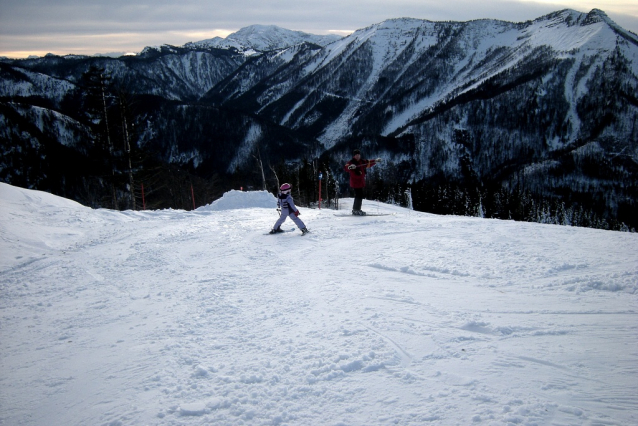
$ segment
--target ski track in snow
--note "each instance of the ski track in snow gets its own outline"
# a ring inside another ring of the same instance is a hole
[[[0,425],[273,425],[469,424],[616,425],[638,424],[638,336],[637,332],[638,235],[579,228],[424,214],[364,200],[364,209],[395,214],[376,217],[335,217],[332,211],[301,208],[303,218],[312,233],[302,238],[298,231],[272,236],[262,235],[275,223],[274,197],[265,193],[228,192],[222,200],[192,212],[174,210],[135,212],[95,211],[51,195],[0,184],[0,334]],[[348,211],[352,200],[344,199],[341,208]]]

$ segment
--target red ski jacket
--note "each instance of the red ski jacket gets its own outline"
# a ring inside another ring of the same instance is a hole
[[[371,160],[363,159],[357,160],[353,158],[349,162],[344,165],[344,170],[349,173],[350,177],[350,186],[353,188],[361,188],[365,187],[365,181],[366,169],[370,168],[376,164],[376,160]],[[349,169],[349,165],[354,165],[357,167],[354,169]]]

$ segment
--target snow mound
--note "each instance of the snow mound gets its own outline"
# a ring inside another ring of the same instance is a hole
[[[35,210],[39,207],[50,207],[62,209],[76,209],[83,210],[88,208],[74,201],[53,195],[47,192],[34,190],[27,190],[4,183],[0,181],[0,198],[7,208],[10,205],[16,208],[22,208],[26,207],[27,210]]]
[[[236,190],[232,190],[225,193],[221,198],[214,201],[210,204],[199,208],[198,211],[216,211],[251,208],[276,208],[277,202],[273,194],[266,191],[255,191],[245,192]]]

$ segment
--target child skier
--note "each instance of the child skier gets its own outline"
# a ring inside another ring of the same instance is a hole
[[[289,216],[301,231],[303,236],[304,235],[309,232],[305,225],[298,217],[300,213],[294,203],[291,193],[292,185],[285,183],[280,186],[280,192],[278,196],[277,206],[282,209],[280,217],[275,224],[270,232],[272,234],[283,232],[280,227]]]

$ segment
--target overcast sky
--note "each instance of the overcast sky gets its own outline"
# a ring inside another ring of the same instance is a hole
[[[595,7],[605,11],[610,18],[626,29],[638,34],[638,0],[564,0],[549,1],[496,0],[208,0],[0,0],[0,56],[15,58],[52,53],[61,55],[124,52],[139,53],[144,47],[166,44],[178,45],[229,34],[252,24],[277,25],[284,28],[318,34],[336,33],[346,35],[358,29],[392,18],[406,17],[440,21],[464,21],[482,18],[492,18],[517,22],[535,19],[548,13],[567,8],[588,12]]]

